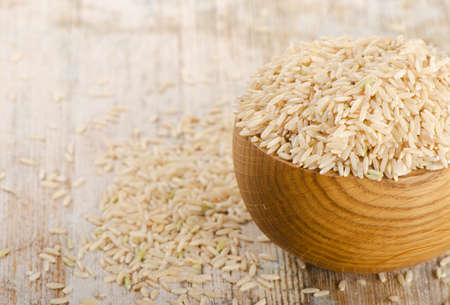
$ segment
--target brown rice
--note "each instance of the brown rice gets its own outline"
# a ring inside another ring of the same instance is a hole
[[[79,256],[83,256],[85,251],[101,251],[100,266],[110,274],[103,279],[107,282],[115,282],[129,290],[141,292],[144,301],[149,298],[149,287],[162,288],[182,298],[187,294],[198,300],[205,296],[210,298],[222,296],[216,292],[206,290],[196,286],[212,281],[211,270],[223,272],[222,277],[242,292],[275,287],[271,281],[280,280],[277,274],[259,274],[264,260],[276,261],[272,255],[265,253],[259,255],[238,252],[242,243],[254,243],[255,238],[244,234],[242,230],[251,219],[240,196],[234,176],[231,155],[232,118],[218,109],[214,109],[200,118],[187,115],[180,119],[178,124],[167,129],[179,130],[167,139],[160,139],[156,145],[137,131],[128,142],[111,144],[105,155],[97,159],[96,165],[106,171],[112,171],[115,177],[112,184],[106,188],[104,199],[100,202],[101,216],[86,216],[87,221],[96,226],[91,239],[80,249]],[[150,294],[151,299],[157,298],[158,289],[154,289]],[[76,271],[74,276],[83,277],[87,276]],[[231,278],[231,272],[240,276]],[[260,238],[262,242],[267,242],[267,238]]]
[[[240,134],[248,137],[261,148],[300,167],[317,170],[322,174],[332,170],[342,176],[353,175],[379,181],[384,176],[395,179],[414,170],[424,168],[431,170],[447,168],[450,161],[450,58],[420,40],[407,40],[402,37],[392,38],[377,37],[355,38],[327,38],[310,42],[304,42],[291,46],[284,55],[276,57],[256,73],[249,89],[240,99],[236,125],[241,129]]]

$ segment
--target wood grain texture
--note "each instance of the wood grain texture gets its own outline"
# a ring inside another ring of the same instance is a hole
[[[379,182],[352,176],[341,177],[333,173],[322,175],[315,171],[300,168],[275,156],[266,154],[246,137],[239,135],[239,129],[235,128],[233,140],[233,158],[236,175],[241,194],[257,226],[278,245],[308,262],[320,267],[337,271],[364,273],[378,273],[413,266],[428,260],[450,250],[450,169],[435,171],[417,171],[401,178],[396,182],[387,178]]]
[[[102,152],[104,142],[109,138],[122,139],[128,137],[137,126],[147,135],[155,135],[159,129],[147,121],[155,114],[161,115],[166,109],[176,107],[185,112],[198,112],[218,100],[235,101],[246,85],[246,77],[271,57],[285,49],[291,40],[310,39],[323,35],[403,34],[424,39],[450,51],[450,3],[446,0],[388,0],[380,1],[358,0],[290,0],[280,1],[258,0],[215,0],[210,1],[178,0],[40,0],[0,0],[0,171],[6,171],[6,178],[0,182],[0,248],[10,247],[12,253],[0,261],[0,304],[34,305],[49,304],[49,299],[62,294],[45,288],[44,282],[29,283],[25,272],[41,270],[42,262],[37,256],[45,246],[65,243],[65,237],[48,235],[48,229],[57,225],[66,226],[69,237],[77,241],[94,229],[83,220],[83,216],[97,213],[97,204],[110,177],[97,176],[93,165],[96,155]],[[327,271],[308,265],[304,271],[299,260],[274,245],[268,244],[263,246],[249,245],[253,252],[268,252],[277,258],[277,262],[265,265],[265,270],[279,273],[282,279],[273,291],[265,293],[237,294],[240,304],[253,304],[264,295],[269,304],[366,305],[385,304],[388,295],[399,295],[404,305],[440,305],[450,297],[448,287],[433,277],[436,259],[413,268],[415,281],[406,290],[395,281],[395,273],[388,274],[389,282],[381,284],[374,275],[357,275]],[[108,296],[101,304],[124,305],[134,304],[136,296],[113,284],[102,283],[104,274],[94,254],[88,256],[86,262],[96,272],[96,279],[82,280],[73,276],[73,272],[60,265],[52,266],[44,281],[62,281],[75,287],[69,304],[77,304],[98,294]],[[38,177],[40,169],[47,171],[59,170],[67,179],[67,183],[83,176],[87,182],[83,187],[69,190],[75,199],[69,209],[51,200],[52,192],[40,188]],[[125,105],[130,109],[118,124],[102,129],[91,128],[82,136],[74,134],[76,129],[94,119],[100,119],[113,105]],[[332,291],[329,297],[318,299],[308,297],[301,303],[300,290],[305,287],[318,287]],[[228,296],[234,293],[219,274],[213,274],[213,288],[223,291]],[[64,160],[64,151],[68,143],[75,143],[75,163],[67,164]],[[22,156],[39,160],[39,168],[25,167],[17,162]],[[260,233],[254,224],[244,229],[246,234],[255,238]],[[348,280],[348,290],[343,293],[336,290],[337,281]],[[174,87],[160,92],[161,85],[168,81],[176,82]],[[46,142],[28,140],[30,135],[44,135]],[[170,296],[162,293],[157,304],[167,304]],[[357,285],[356,279],[365,279],[368,286]],[[225,298],[211,304],[229,304]],[[66,96],[59,102],[55,102],[55,95]],[[189,83],[183,81],[183,76],[189,76],[193,81]]]

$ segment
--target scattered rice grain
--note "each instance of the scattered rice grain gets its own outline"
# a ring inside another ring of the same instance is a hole
[[[60,189],[53,193],[52,198],[52,200],[58,200],[62,198],[67,194],[67,189],[66,191],[63,187],[63,189]]]
[[[81,304],[82,305],[99,305],[99,302],[94,298],[90,298],[92,299],[87,299],[82,301]]]
[[[440,264],[439,262],[440,267],[446,267],[450,262],[450,256],[448,256],[444,258],[440,261]]]
[[[19,161],[21,163],[24,165],[29,166],[33,166],[33,167],[38,165],[39,163],[36,161],[32,159],[28,158],[20,158]]]
[[[49,228],[49,233],[52,234],[59,234],[64,235],[62,234],[67,234],[67,230],[63,228],[59,227],[51,227],[53,228]]]
[[[266,298],[264,298],[260,300],[253,305],[266,305],[267,301],[266,302]]]
[[[5,248],[1,250],[0,251],[0,258],[3,258],[9,255],[10,251],[10,249],[9,248]]]
[[[381,282],[384,283],[387,281],[386,273],[384,272],[380,272],[382,273],[378,273],[378,277]]]
[[[399,296],[393,295],[395,296],[389,296],[388,299],[390,302],[397,304],[400,304],[401,302],[401,300]]]
[[[241,286],[239,290],[242,292],[248,291],[257,287],[257,282],[253,281],[252,281],[250,282],[249,282]]]
[[[62,289],[66,286],[64,284],[55,282],[49,282],[45,284],[48,289],[55,289],[53,290]]]
[[[357,282],[358,285],[365,287],[367,285],[367,281],[364,279],[358,279]]]
[[[322,290],[313,294],[314,297],[322,297],[327,296],[329,295],[329,291],[327,290]]]
[[[39,272],[35,272],[29,275],[29,280],[30,282],[34,282],[38,280],[41,276],[41,273]]]
[[[66,195],[63,201],[63,205],[64,207],[68,207],[72,202],[72,197],[69,193],[69,195]]]
[[[55,264],[57,261],[55,257],[47,254],[45,253],[41,253],[40,252],[39,257],[42,259],[49,262],[50,263]]]
[[[262,253],[258,255],[259,258],[263,260],[274,262],[277,260],[271,255],[266,253]]]
[[[308,288],[305,288],[301,290],[301,293],[304,294],[314,294],[320,291],[321,290],[317,288],[313,288],[312,287]]]
[[[61,297],[63,298],[54,298],[50,300],[50,304],[53,305],[57,305],[69,303],[69,299],[65,297]]]
[[[408,270],[405,275],[405,281],[407,285],[411,283],[412,283],[413,279],[413,272],[410,270]]]
[[[73,290],[73,286],[71,285],[66,286],[62,291],[62,292],[66,295],[70,294]]]

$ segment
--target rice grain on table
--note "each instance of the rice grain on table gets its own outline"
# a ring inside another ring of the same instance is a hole
[[[75,130],[76,134],[80,135],[84,133],[87,129],[87,125],[82,125],[80,126]]]
[[[414,278],[413,272],[410,270],[408,270],[405,275],[405,281],[407,285],[411,284]]]
[[[3,248],[5,249],[1,249],[0,252],[0,258],[2,258],[8,256],[10,252],[10,249],[8,248]]]
[[[69,194],[65,196],[63,200],[63,205],[64,207],[68,207],[72,202],[72,196]]]
[[[76,270],[73,275],[78,278],[85,279],[89,278],[90,276],[90,274],[89,273]]]
[[[155,299],[157,298],[159,294],[159,290],[155,289],[150,293],[150,298],[154,300]]]
[[[64,155],[65,158],[68,163],[73,163],[74,161],[74,156],[71,154],[66,152]]]
[[[71,268],[72,268],[76,265],[75,264],[74,260],[73,260],[65,255],[62,258],[62,262],[67,266]]]
[[[378,272],[378,277],[381,282],[384,283],[387,281],[386,273],[384,272],[380,272],[379,274]]]
[[[313,297],[322,297],[327,296],[329,295],[329,291],[327,290],[321,290],[313,294]]]
[[[347,282],[345,281],[347,280],[341,280],[340,282],[339,280],[338,287],[339,291],[345,291]]]
[[[260,274],[261,278],[266,279],[264,280],[275,281],[280,279],[280,276],[276,274]]]
[[[46,282],[46,287],[50,289],[55,289],[55,290],[59,289],[63,289],[65,286],[65,284],[54,282],[48,282],[47,284]]]
[[[253,305],[266,305],[267,301],[266,302],[266,298],[264,298],[260,300]]]
[[[446,267],[450,262],[450,256],[448,256],[444,258],[439,262],[440,267]]]
[[[56,182],[44,180],[44,181],[41,182],[41,186],[44,188],[52,189],[56,189],[56,188],[60,187],[60,183],[58,182]]]
[[[442,268],[438,267],[435,270],[435,274],[437,278],[437,279],[441,279],[446,277],[447,275],[446,273]]]
[[[45,261],[48,261],[49,263],[56,264],[57,261],[55,257],[51,255],[49,255],[45,253],[41,253],[40,252],[39,257]]]
[[[304,294],[312,294],[316,293],[320,291],[320,289],[311,287],[307,288],[305,288],[301,290],[301,293]]]
[[[92,299],[88,299],[81,301],[81,305],[99,305],[99,302],[94,298],[90,298]]]
[[[56,248],[53,248],[47,247],[43,249],[43,252],[50,255],[55,256],[60,256],[60,251],[59,249],[55,247]]]
[[[71,285],[66,286],[62,291],[62,292],[66,295],[70,294],[73,290],[73,286]]]
[[[72,188],[76,188],[80,186],[85,183],[85,179],[82,177],[81,177],[77,179],[72,182]]]
[[[259,276],[256,279],[256,281],[260,286],[265,288],[268,289],[273,289],[274,287],[273,281],[268,281],[264,279]]]
[[[399,273],[398,275],[397,273],[397,280],[401,286],[404,286],[402,287],[406,286],[406,283],[405,278],[403,274]]]
[[[10,60],[14,63],[16,64],[20,62],[23,58],[23,53],[16,53],[12,56],[11,56]]]
[[[358,285],[365,287],[367,285],[367,281],[364,279],[358,279],[357,282]]]
[[[256,264],[252,264],[249,269],[249,271],[248,271],[250,276],[253,277],[256,275],[257,268]]]
[[[260,255],[259,253],[259,258],[263,260],[269,261],[273,262],[277,260],[271,255],[266,253],[261,253]]]
[[[401,300],[399,296],[393,295],[394,296],[390,296],[389,295],[388,300],[391,302],[395,304],[400,304],[401,302]]]
[[[248,276],[243,277],[236,282],[235,285],[238,287],[240,287],[249,282],[253,279],[252,278],[250,275],[246,275]]]
[[[316,170],[323,174],[332,171],[344,176],[350,174],[378,181],[384,177],[396,179],[417,169],[437,170],[448,167],[450,160],[450,108],[448,104],[450,96],[450,57],[421,40],[409,40],[404,38],[370,37],[354,38],[342,37],[338,38],[326,38],[292,45],[283,55],[275,57],[255,74],[249,89],[240,99],[236,125],[242,136],[247,136],[260,148],[300,167]]]
[[[54,234],[67,234],[67,230],[63,228],[59,227],[54,227],[49,229],[49,233]]]
[[[255,243],[254,239],[244,235],[242,229],[251,219],[237,188],[231,158],[232,116],[215,107],[207,115],[199,117],[188,115],[182,116],[174,128],[178,131],[156,142],[146,138],[137,131],[127,142],[109,143],[107,152],[96,160],[95,164],[104,171],[111,171],[115,178],[105,190],[104,197],[100,204],[101,216],[87,216],[86,220],[95,226],[91,240],[82,241],[83,246],[79,250],[79,260],[88,251],[98,251],[103,254],[99,259],[101,267],[110,274],[102,280],[122,285],[127,289],[141,292],[141,298],[149,298],[149,288],[155,288],[150,294],[150,299],[155,299],[159,289],[178,295],[180,300],[188,295],[198,301],[203,297],[211,298],[222,297],[220,293],[193,286],[209,283],[212,279],[210,268],[221,273],[222,278],[244,292],[254,289],[271,289],[274,285],[270,282],[280,279],[276,274],[260,277],[262,260],[276,261],[269,253],[259,256],[250,252],[240,253],[241,243]],[[240,276],[230,278],[229,271]],[[81,271],[77,270],[74,276],[79,276]]]
[[[33,167],[38,165],[39,163],[36,161],[32,159],[28,158],[20,158],[19,161],[21,164],[28,166],[32,166]]]
[[[29,280],[30,282],[34,282],[38,280],[41,276],[41,273],[39,272],[35,272],[29,275]]]
[[[53,193],[52,198],[52,200],[58,200],[65,196],[66,196],[67,192],[67,189],[66,191],[63,187],[63,189],[57,190],[57,191]]]
[[[63,298],[54,298],[50,300],[50,304],[52,305],[56,305],[65,304],[69,303],[69,299],[65,297],[61,297]]]
[[[29,136],[28,139],[34,141],[45,142],[46,138],[44,136],[36,135],[34,136]]]

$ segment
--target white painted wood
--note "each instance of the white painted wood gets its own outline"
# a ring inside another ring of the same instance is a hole
[[[50,1],[0,0],[0,171],[6,171],[6,177],[0,184],[0,249],[9,247],[12,253],[0,261],[0,304],[47,304],[56,294],[47,290],[41,281],[31,284],[26,280],[26,272],[40,270],[42,265],[38,255],[42,248],[65,240],[48,234],[48,228],[58,225],[67,227],[71,238],[78,241],[93,228],[83,220],[83,215],[95,213],[108,177],[97,176],[93,164],[96,155],[102,151],[102,138],[125,138],[137,126],[149,135],[155,131],[148,122],[151,116],[171,107],[193,112],[221,99],[233,102],[246,85],[245,78],[261,64],[286,47],[291,40],[311,39],[321,35],[404,34],[421,37],[450,51],[450,3],[446,0],[394,0],[372,1],[367,0],[287,1],[238,0],[194,1],[157,0],[116,1],[96,0]],[[302,271],[297,260],[272,245],[263,249],[276,255],[282,280],[274,291],[265,293],[269,304],[300,304],[300,290],[304,287],[318,287],[331,290],[331,295],[318,301],[306,298],[305,304],[382,304],[389,295],[398,294],[405,304],[424,304],[439,305],[448,299],[448,288],[431,277],[435,261],[413,268],[415,279],[409,289],[403,289],[393,280],[383,285],[373,276],[360,276],[329,272],[309,266]],[[72,283],[71,305],[103,293],[108,297],[101,304],[134,304],[134,296],[113,285],[103,283],[101,270],[95,262],[95,255],[88,255],[87,260],[98,275],[96,280],[79,280],[62,266],[53,266],[44,279]],[[85,176],[86,185],[71,191],[75,201],[69,209],[51,200],[51,193],[42,189],[37,182],[40,168],[46,171],[59,170],[70,180]],[[100,117],[114,105],[124,105],[130,108],[119,124],[104,131],[94,129],[81,136],[75,134],[76,129],[87,122]],[[214,286],[227,297],[211,304],[230,304],[231,288],[215,275]],[[64,151],[69,143],[75,144],[75,163],[71,166],[64,161]],[[33,158],[39,162],[39,168],[25,167],[18,162],[22,157]],[[262,295],[239,295],[242,305],[256,302]],[[337,292],[337,282],[344,277],[348,282],[348,291]],[[161,85],[169,80],[177,85],[160,93]],[[31,135],[43,135],[46,139],[45,143],[28,140]],[[368,281],[367,287],[358,287],[355,281],[362,277]],[[163,293],[157,304],[167,304],[168,295]],[[185,75],[192,77],[194,84],[190,85],[182,82]],[[249,234],[256,235],[257,229],[252,225],[247,229]]]

